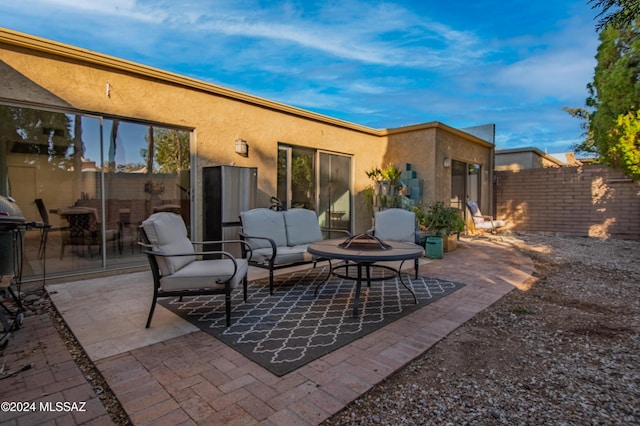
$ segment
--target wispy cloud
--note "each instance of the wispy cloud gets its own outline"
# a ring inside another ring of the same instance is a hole
[[[498,144],[513,145],[542,143],[555,146],[555,141],[567,142],[581,133],[577,122],[560,109],[564,106],[582,106],[586,95],[585,86],[592,78],[597,42],[589,9],[582,0],[568,0],[562,3],[544,0],[527,5],[490,2],[483,2],[466,5],[402,0],[285,1],[247,0],[116,0],[101,2],[76,0],[27,0],[0,4],[0,25],[132,60],[373,127],[389,127],[436,120],[458,127],[496,122]]]
[[[158,22],[158,17],[147,13],[148,9],[141,7],[139,3],[135,0],[110,0],[105,2],[97,1],[69,0],[39,0],[41,1],[25,0],[20,6],[22,7],[29,6],[29,4],[50,6],[60,11],[65,11],[70,14],[85,14],[104,15],[118,17],[125,17],[129,19],[150,22]]]
[[[332,57],[367,63],[394,66],[433,68],[462,62],[462,58],[479,57],[484,49],[471,32],[456,30],[445,25],[416,15],[406,8],[392,3],[381,3],[346,0],[338,4],[330,2],[316,4],[317,8],[308,13],[296,9],[286,2],[261,7],[260,2],[194,2],[137,2],[133,0],[119,0],[107,2],[88,2],[73,0],[42,0],[41,2],[76,15],[86,14],[161,25],[161,30],[201,36],[205,39],[212,39],[219,35],[275,41],[302,49],[310,49]],[[104,25],[113,25],[109,21],[105,18]]]
[[[576,26],[584,26],[584,21],[580,22],[568,21],[562,31],[544,35],[538,42],[538,46],[535,51],[510,64],[505,64],[497,69],[493,79],[494,84],[518,89],[520,93],[532,99],[538,99],[546,97],[552,97],[561,101],[573,100],[582,96],[586,98],[586,83],[591,81],[596,63],[595,54],[597,47],[597,39],[593,37],[575,37],[576,32],[583,30]]]

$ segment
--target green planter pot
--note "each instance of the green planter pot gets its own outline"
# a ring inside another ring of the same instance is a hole
[[[443,240],[441,237],[437,237],[431,236],[432,237],[427,237],[425,245],[426,258],[437,259],[442,259],[444,251],[443,248]]]

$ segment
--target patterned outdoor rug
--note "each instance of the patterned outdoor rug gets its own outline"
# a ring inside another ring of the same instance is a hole
[[[370,289],[363,282],[358,318],[353,318],[353,299],[355,295],[355,281],[332,276],[318,291],[318,296],[314,295],[316,287],[327,275],[329,267],[317,267],[280,276],[275,278],[273,296],[269,295],[268,278],[249,283],[247,303],[242,302],[242,288],[236,288],[233,293],[231,326],[226,329],[223,296],[202,296],[186,298],[180,303],[177,298],[160,299],[159,303],[204,331],[214,336],[280,377],[299,367],[394,321],[424,306],[461,288],[463,284],[424,277],[415,279],[415,275],[403,274],[403,280],[415,292],[418,302],[417,306],[409,291],[394,277],[372,282]],[[382,272],[380,268],[373,268],[372,277],[379,277]]]

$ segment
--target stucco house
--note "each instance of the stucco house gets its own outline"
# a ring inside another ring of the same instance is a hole
[[[28,220],[41,220],[35,199],[42,200],[53,228],[49,234],[47,274],[60,275],[143,265],[145,260],[132,244],[117,248],[118,241],[110,241],[110,230],[118,234],[121,245],[124,233],[132,234],[124,243],[135,240],[135,226],[156,208],[176,208],[187,222],[195,239],[203,235],[203,166],[228,165],[258,168],[257,205],[267,207],[271,196],[278,195],[288,207],[300,205],[314,209],[325,227],[336,204],[343,213],[340,225],[357,234],[371,227],[371,213],[364,193],[371,183],[365,171],[393,163],[402,169],[410,165],[411,175],[422,183],[416,201],[424,206],[438,200],[462,209],[467,198],[476,199],[487,214],[492,210],[493,142],[436,121],[392,129],[374,129],[125,60],[0,27],[0,194],[15,197]],[[83,207],[95,210],[99,249],[83,253],[66,249],[63,234],[54,229],[67,226],[63,212],[70,207]],[[28,254],[25,275],[41,273],[37,255]],[[40,238],[34,230],[24,247],[37,246]]]

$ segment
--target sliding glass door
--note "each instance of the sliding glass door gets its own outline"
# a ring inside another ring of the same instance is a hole
[[[280,144],[278,152],[278,196],[286,208],[305,208],[317,211],[320,227],[351,230],[351,156]]]
[[[107,259],[111,265],[124,265],[139,261],[133,255],[139,253],[137,245],[137,227],[147,216],[159,211],[168,211],[180,214],[189,229],[190,219],[190,178],[189,131],[172,129],[117,120],[104,120],[103,132],[104,186],[105,219],[109,230],[117,231],[123,256],[112,256]],[[80,200],[78,205],[89,205],[100,204],[99,200]]]
[[[325,228],[350,230],[351,206],[350,176],[351,170],[350,166],[351,158],[347,156],[328,153],[320,151],[319,156],[320,169],[319,167],[319,194],[318,211],[320,226]]]
[[[45,222],[49,226],[43,230],[30,230],[25,233],[23,248],[23,279],[41,278],[45,267],[47,276],[56,276],[135,265],[144,265],[147,259],[137,246],[137,226],[154,211],[174,211],[182,215],[186,223],[190,224],[190,170],[189,131],[98,117],[7,106],[0,106],[0,194],[14,198],[28,222]]]

